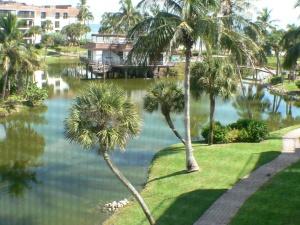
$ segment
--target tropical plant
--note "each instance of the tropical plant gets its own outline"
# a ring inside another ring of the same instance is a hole
[[[156,111],[160,109],[161,112],[170,128],[178,139],[185,145],[185,141],[179,133],[175,127],[171,117],[171,113],[178,113],[183,112],[184,108],[184,97],[183,90],[177,86],[177,84],[173,82],[169,82],[163,81],[164,82],[159,82],[155,84],[149,89],[147,94],[144,100],[144,107],[146,111],[151,112]]]
[[[105,13],[102,17],[101,22],[101,26],[99,30],[100,34],[101,32],[108,33],[118,33],[125,34],[137,24],[141,21],[142,17],[141,13],[135,8],[132,2],[132,0],[122,0],[120,1],[121,7],[119,11],[120,12],[112,13]]]
[[[296,76],[295,69],[297,65],[297,62],[300,56],[300,50],[299,52],[300,44],[300,27],[296,28],[292,28],[285,33],[283,37],[281,42],[282,46],[286,53],[284,57],[283,68],[291,70],[289,78],[294,79],[292,80],[296,79]]]
[[[282,49],[281,43],[282,37],[283,39],[284,32],[283,30],[279,30],[275,28],[269,33],[267,40],[267,46],[268,44],[273,51],[274,51],[276,59],[276,76],[279,76],[279,74],[282,74],[281,71],[280,53]]]
[[[225,100],[229,98],[236,90],[238,81],[237,79],[236,70],[233,65],[233,64],[222,58],[213,58],[209,59],[207,58],[202,62],[197,63],[191,68],[191,73],[192,93],[197,97],[207,93],[209,95],[210,103],[210,121],[209,119],[210,127],[209,139],[208,143],[213,145],[214,129],[214,120],[216,101],[216,97],[219,96]]]
[[[87,0],[80,0],[80,2],[78,6],[79,10],[79,12],[77,16],[78,20],[84,24],[85,25],[89,23],[89,21],[94,20],[94,17],[87,4]]]
[[[53,24],[51,20],[45,20],[44,22],[43,20],[41,27],[43,32],[46,33],[47,33],[53,30]]]
[[[84,35],[91,31],[90,27],[86,26],[88,25],[77,23],[73,23],[75,24],[66,25],[68,26],[63,27],[62,32],[62,34],[66,35],[67,39],[69,43],[69,44],[74,45],[79,45],[80,43],[80,38]]]
[[[0,17],[0,44],[1,58],[3,74],[2,91],[2,100],[4,100],[6,96],[6,91],[9,78],[9,73],[12,69],[12,65],[16,62],[19,57],[20,59],[20,49],[22,46],[22,36],[20,32],[19,33],[17,17],[15,15],[9,14],[8,15],[4,17]]]
[[[125,150],[127,142],[130,138],[137,136],[140,130],[140,119],[134,106],[123,91],[118,87],[108,83],[102,84],[93,83],[78,97],[77,97],[68,117],[65,122],[66,137],[72,142],[78,143],[88,149],[96,147],[98,148],[97,152],[101,155],[109,167],[116,176],[126,187],[133,195],[142,208],[148,220],[151,225],[155,224],[154,220],[146,204],[141,196],[133,186],[113,163],[109,153],[117,149]]]
[[[26,35],[27,35],[34,38],[33,42],[35,45],[36,41],[37,36],[42,34],[43,33],[43,29],[39,26],[34,26],[32,27],[27,31]]]
[[[47,90],[38,88],[36,85],[37,84],[32,83],[27,89],[24,94],[24,96],[28,102],[29,105],[32,106],[38,105],[48,97],[48,93]]]

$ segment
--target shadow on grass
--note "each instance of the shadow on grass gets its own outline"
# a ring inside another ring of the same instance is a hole
[[[9,216],[0,216],[0,225],[37,225],[37,223],[34,223],[31,217],[14,218]],[[14,210],[13,208],[12,210]]]
[[[157,217],[156,225],[174,225],[172,224],[181,225],[192,225],[199,217],[201,215],[206,211],[213,202],[217,199],[226,191],[225,189],[207,190],[200,190],[202,189],[190,192],[181,195],[177,197],[170,207],[166,209],[164,214],[158,218]]]
[[[187,171],[185,170],[181,170],[183,171],[178,171],[167,175],[156,178],[153,179],[148,181],[148,183],[149,183],[160,180],[167,178],[178,176],[183,175],[187,175]]]

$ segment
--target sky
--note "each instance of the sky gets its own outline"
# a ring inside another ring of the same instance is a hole
[[[279,27],[284,28],[288,24],[300,24],[300,9],[294,9],[294,7],[296,0],[251,0],[255,6],[256,10],[260,10],[265,7],[266,7],[272,10],[272,16],[273,20],[277,20],[276,24],[277,23]],[[119,0],[88,0],[88,3],[93,14],[95,18],[95,23],[99,23],[101,16],[105,12],[113,12],[119,10]],[[49,4],[71,4],[75,7],[80,0],[17,0],[17,1],[26,3],[31,4],[38,4],[42,5]],[[136,4],[140,0],[132,0]]]

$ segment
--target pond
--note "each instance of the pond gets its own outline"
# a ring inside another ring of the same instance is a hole
[[[101,207],[104,203],[128,197],[128,193],[110,171],[100,157],[94,152],[81,149],[78,145],[69,143],[64,137],[64,121],[75,96],[88,82],[64,76],[66,69],[74,65],[65,65],[53,64],[48,66],[50,75],[56,86],[45,107],[37,108],[0,120],[0,225],[100,225],[108,215],[102,212]],[[147,177],[147,170],[155,153],[165,147],[178,142],[167,126],[159,112],[150,114],[143,110],[143,98],[148,87],[155,81],[151,80],[135,80],[113,80],[109,81],[124,87],[129,97],[138,105],[139,112],[143,119],[143,129],[139,137],[130,142],[125,153],[116,152],[112,153],[114,162],[118,165],[133,184],[141,189]],[[280,97],[274,96],[262,87],[246,86],[246,97],[238,95],[230,101],[224,102],[219,98],[217,102],[216,119],[225,124],[235,121],[239,118],[248,117],[247,105],[251,110],[254,118],[266,120],[269,126],[273,130],[300,122],[300,111],[298,107]],[[208,98],[204,96],[199,100],[193,100],[191,108],[192,132],[194,140],[200,139],[200,129],[208,122],[209,105]],[[181,132],[183,131],[183,115],[173,115],[176,125]],[[63,90],[58,89],[62,86]]]

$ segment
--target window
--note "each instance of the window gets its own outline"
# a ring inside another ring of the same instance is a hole
[[[56,13],[55,16],[56,19],[60,19],[60,13]]]
[[[64,13],[63,16],[64,19],[68,19],[68,13]]]
[[[55,28],[60,28],[60,22],[59,21],[55,21]]]
[[[41,18],[44,19],[46,18],[46,12],[41,12]]]

